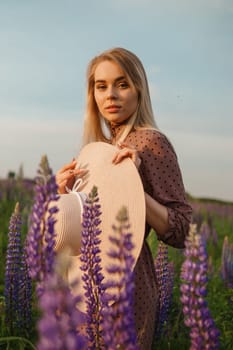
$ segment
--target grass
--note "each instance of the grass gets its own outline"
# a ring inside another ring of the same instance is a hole
[[[207,302],[213,318],[217,326],[221,333],[220,342],[220,350],[229,350],[233,349],[233,331],[232,327],[233,311],[233,290],[226,287],[220,276],[222,245],[225,236],[229,236],[229,241],[233,244],[233,206],[231,203],[219,202],[215,200],[204,200],[200,201],[192,199],[195,205],[199,209],[195,209],[202,217],[202,221],[211,222],[212,226],[217,232],[217,243],[210,238],[208,241],[207,248],[209,259],[209,274]],[[38,313],[35,308],[33,316],[32,331],[30,335],[22,337],[10,335],[4,325],[4,274],[8,227],[10,217],[14,209],[16,202],[20,203],[23,221],[23,237],[26,237],[28,217],[33,195],[32,186],[27,187],[29,182],[13,180],[9,182],[0,183],[0,254],[1,258],[0,271],[0,349],[17,350],[35,349],[36,338],[37,336],[35,326],[38,317]],[[180,269],[184,258],[182,250],[169,247],[169,260],[174,262],[175,266],[175,279],[173,291],[173,296],[168,319],[164,332],[155,345],[155,349],[165,350],[182,349],[186,350],[190,348],[189,330],[184,324],[183,320],[182,305],[180,299]],[[148,241],[154,257],[156,256],[158,242],[154,233],[152,231],[148,237]],[[227,206],[227,216],[222,215],[224,206]]]

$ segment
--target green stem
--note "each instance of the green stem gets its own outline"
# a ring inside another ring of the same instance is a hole
[[[0,338],[0,343],[2,342],[17,341],[23,341],[25,343],[29,344],[33,350],[36,350],[36,348],[28,339],[21,337],[13,336],[9,336],[11,337],[4,337]]]

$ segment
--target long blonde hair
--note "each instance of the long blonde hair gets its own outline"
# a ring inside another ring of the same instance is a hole
[[[133,128],[149,128],[158,129],[154,117],[150,96],[148,82],[144,68],[138,57],[133,53],[123,48],[113,48],[102,53],[92,59],[89,64],[87,70],[87,87],[86,110],[84,123],[83,142],[84,145],[90,142],[101,141],[109,142],[111,135],[109,125],[100,114],[94,97],[94,77],[96,68],[100,62],[108,60],[117,63],[125,73],[130,82],[133,84],[138,94],[138,106],[136,110],[127,122],[125,127],[120,137],[121,141],[125,138]],[[108,132],[110,136],[107,135],[106,130]]]

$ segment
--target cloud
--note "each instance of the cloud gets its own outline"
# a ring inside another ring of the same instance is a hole
[[[160,100],[160,93],[158,85],[150,81],[147,83],[149,84],[149,88],[151,99],[152,100],[156,103]]]
[[[187,13],[196,14],[201,13],[199,14],[207,13],[212,10],[217,11],[228,12],[233,13],[233,5],[232,0],[179,0],[162,0],[164,1],[156,0],[119,0],[111,3],[112,7],[122,10],[122,6],[130,8],[137,12],[137,10],[144,11],[151,15],[155,15],[165,11],[171,13],[182,14]]]
[[[222,11],[233,13],[233,4],[232,0],[205,0],[205,1],[209,6],[215,8],[215,9],[224,10]]]
[[[5,177],[9,170],[17,172],[19,165],[23,163],[25,175],[31,177],[35,176],[38,165],[43,154],[46,154],[54,171],[56,171],[64,164],[70,161],[78,153],[81,142],[81,137],[82,131],[80,127],[80,122],[77,120],[66,118],[62,120],[57,119],[37,120],[31,121],[28,119],[19,118],[21,119],[8,118],[3,120],[1,124],[0,141],[0,147],[3,151],[0,155],[0,176]]]
[[[148,74],[155,74],[155,75],[161,72],[161,66],[154,64],[152,65],[150,65],[147,70],[148,70]]]
[[[222,135],[203,135],[189,131],[184,132],[166,128],[168,129],[163,130],[167,135],[175,147],[177,153],[180,166],[182,170],[186,190],[196,197],[204,197],[215,198],[232,201],[233,197],[232,177],[233,161],[232,157],[229,156],[229,151],[233,149],[233,141],[232,137],[225,137]]]

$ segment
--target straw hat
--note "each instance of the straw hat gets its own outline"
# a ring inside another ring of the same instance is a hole
[[[118,164],[113,164],[112,161],[114,155],[117,150],[115,146],[102,142],[94,142],[85,146],[81,151],[77,159],[77,166],[88,170],[87,174],[80,180],[77,181],[74,189],[67,194],[60,195],[59,199],[55,204],[59,210],[56,216],[55,232],[57,233],[55,249],[58,253],[68,248],[70,257],[70,265],[66,274],[67,281],[71,287],[72,294],[84,294],[81,278],[80,261],[80,254],[82,223],[82,217],[83,203],[86,197],[91,191],[94,185],[97,187],[99,200],[101,207],[101,223],[99,227],[101,231],[100,238],[101,260],[102,272],[106,280],[110,277],[106,269],[112,263],[107,253],[110,249],[110,245],[109,236],[113,234],[112,226],[116,221],[116,216],[123,205],[127,208],[134,247],[132,254],[136,263],[140,253],[144,239],[145,223],[145,199],[143,187],[139,174],[132,160],[128,157]],[[72,282],[78,279],[80,280],[76,288],[72,287]],[[85,305],[81,303],[80,309],[85,312]]]

